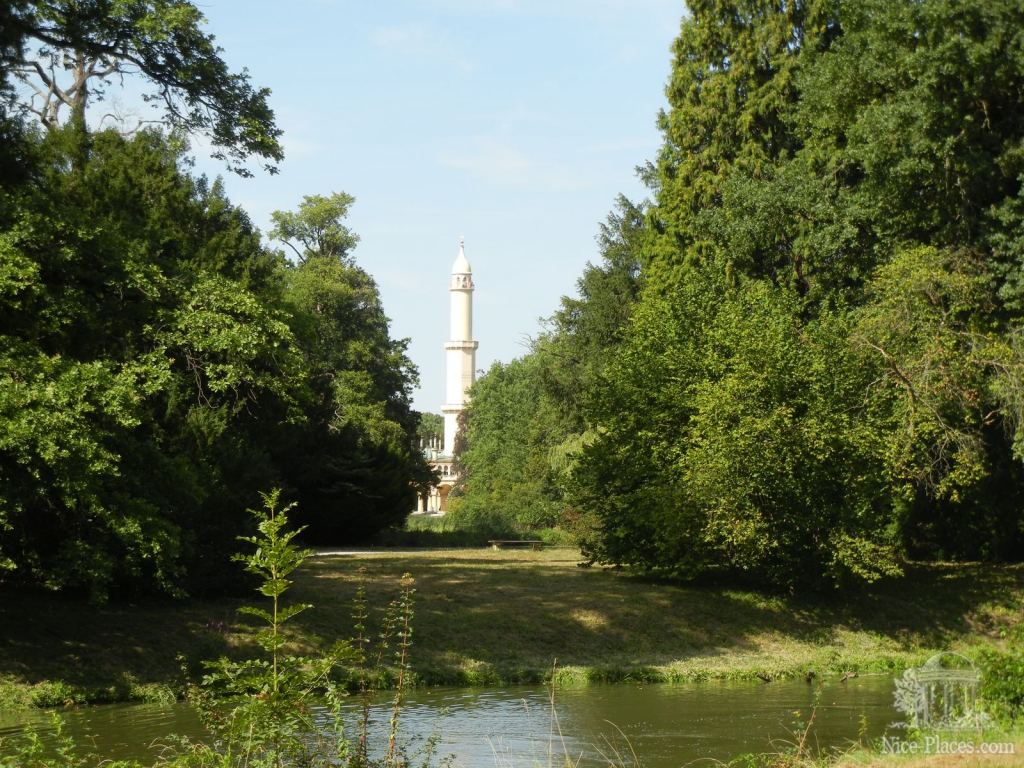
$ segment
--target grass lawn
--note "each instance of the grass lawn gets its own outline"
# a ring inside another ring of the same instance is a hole
[[[967,754],[931,755],[886,755],[867,749],[859,749],[831,763],[827,768],[1020,768],[1024,763],[1024,732],[1019,728],[1007,734],[995,734],[991,740],[1003,744],[1013,744],[1013,754]],[[974,744],[978,744],[978,739],[973,739]]]
[[[559,684],[626,680],[666,681],[803,674],[811,668],[819,675],[899,669],[946,648],[971,653],[983,644],[998,643],[1004,629],[1024,617],[1024,566],[915,565],[906,578],[856,595],[810,601],[732,589],[658,583],[608,569],[577,567],[577,553],[567,548],[542,551],[443,550],[324,556],[311,559],[298,574],[293,597],[316,605],[292,624],[294,646],[310,651],[351,635],[350,607],[360,568],[365,569],[370,604],[381,607],[397,593],[399,579],[406,571],[416,578],[413,665],[419,682],[430,684],[491,684],[541,681],[557,663]],[[7,594],[0,596],[0,704],[143,698],[155,696],[180,677],[177,655],[182,654],[196,670],[199,659],[251,651],[251,633],[235,612],[241,600],[187,601],[95,607],[50,596]]]

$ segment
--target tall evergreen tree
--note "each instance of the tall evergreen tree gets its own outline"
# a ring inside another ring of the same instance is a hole
[[[669,109],[658,118],[664,140],[650,179],[658,194],[650,219],[657,236],[646,254],[645,266],[657,284],[676,279],[687,264],[700,263],[708,253],[708,239],[696,221],[704,210],[721,205],[725,180],[734,168],[758,178],[778,159],[793,153],[798,143],[783,116],[798,97],[794,80],[805,47],[819,45],[831,32],[823,1],[813,0],[700,0],[691,3],[673,47],[674,62],[667,89]]]

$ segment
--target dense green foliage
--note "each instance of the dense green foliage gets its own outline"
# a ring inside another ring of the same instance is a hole
[[[470,468],[499,443],[521,468],[549,462],[555,446],[566,447],[545,514],[576,530],[589,559],[687,577],[710,573],[790,587],[870,581],[899,572],[904,557],[1017,560],[1024,556],[1021,312],[1020,291],[1024,125],[1018,108],[1024,91],[1024,12],[1016,2],[882,2],[694,0],[676,41],[660,155],[643,171],[654,198],[636,229],[620,228],[620,262],[640,265],[627,290],[593,294],[588,288],[595,275],[607,284],[615,263],[586,270],[579,299],[566,300],[551,329],[518,366],[517,391],[534,392],[534,415],[559,436],[541,442],[519,421],[513,430],[487,417],[508,394],[495,371],[477,383],[463,461]],[[466,499],[501,511],[502,502],[487,495],[496,484],[469,474]],[[502,489],[538,478],[533,471],[503,478]],[[568,416],[563,425],[544,415],[547,408]]]
[[[415,505],[413,483],[427,484],[432,477],[418,449],[418,415],[411,409],[410,388],[418,374],[405,352],[408,341],[391,339],[376,285],[365,270],[329,255],[315,254],[290,271],[284,299],[294,318],[295,335],[304,352],[309,419],[289,426],[275,452],[303,503],[300,520],[308,524],[310,539],[330,543],[361,538],[386,526],[400,522]]]
[[[198,6],[186,0],[21,0],[3,5],[2,17],[5,40],[0,38],[0,70],[6,90],[8,72],[28,87],[9,93],[23,96],[15,103],[19,114],[32,114],[50,129],[60,123],[60,113],[66,106],[72,123],[85,126],[89,104],[102,99],[107,89],[126,75],[139,78],[147,89],[143,99],[158,109],[159,120],[175,130],[204,133],[212,145],[214,157],[223,159],[240,175],[251,175],[245,164],[253,156],[269,161],[265,168],[273,173],[283,154],[267,88],[254,89],[246,72],[231,73],[212,37],[201,28],[205,20]],[[88,149],[88,135],[79,132],[76,137],[79,152]]]
[[[983,654],[982,661],[984,672],[981,694],[987,710],[1008,724],[1018,723],[1024,719],[1024,627],[1018,624],[1013,630],[1004,650],[989,649]]]
[[[350,253],[358,243],[359,237],[342,223],[355,199],[346,193],[335,193],[328,197],[320,195],[305,196],[297,212],[276,211],[271,215],[275,226],[270,232],[270,236],[283,242],[293,251],[300,263],[312,257],[325,256],[337,260],[346,261],[350,259]]]
[[[220,577],[237,536],[251,524],[239,511],[253,503],[258,489],[274,482],[301,501],[310,538],[351,541],[400,520],[414,504],[413,484],[427,482],[430,473],[416,447],[417,416],[409,406],[416,375],[402,341],[391,339],[375,283],[348,253],[359,239],[342,224],[352,197],[307,198],[297,212],[274,215],[298,229],[274,235],[300,238],[304,227],[323,227],[336,238],[317,242],[296,265],[265,245],[245,213],[226,200],[221,184],[187,174],[187,145],[178,134],[145,129],[128,138],[112,130],[89,130],[82,119],[36,127],[7,108],[0,116],[0,286],[0,580],[84,591],[100,599],[112,590],[176,592],[226,586]],[[180,3],[16,4],[0,45],[5,94],[29,42],[42,40],[55,51],[66,45],[106,51],[110,35],[133,50],[127,55],[165,92],[169,109],[201,99],[202,115],[178,114],[184,127],[207,130],[236,161],[253,154],[277,158],[270,115],[262,124],[246,110],[265,110],[264,93],[251,91],[246,78],[227,75],[191,4]],[[309,210],[310,199],[334,204]],[[133,33],[129,43],[118,30],[126,25]],[[167,45],[183,46],[179,62]]]
[[[534,531],[566,522],[564,493],[573,454],[593,435],[587,433],[588,415],[604,369],[619,344],[640,284],[636,245],[644,235],[642,210],[622,197],[600,230],[598,239],[601,255],[600,263],[589,265],[578,282],[579,298],[565,298],[530,355],[506,365],[497,363],[475,384],[456,449],[463,479],[453,503],[454,521],[461,528],[488,528],[494,531]]]
[[[442,415],[429,412],[421,412],[419,417],[418,436],[421,441],[427,441],[431,439],[443,438],[444,424],[444,420]]]
[[[536,358],[530,357],[507,364],[495,363],[473,390],[475,401],[470,418],[466,420],[465,440],[473,449],[463,452],[461,459],[462,481],[473,491],[457,501],[451,514],[461,527],[484,527],[497,531],[504,529],[532,529],[552,526],[557,520],[555,468],[550,459],[551,450],[565,432],[557,412],[541,390]]]

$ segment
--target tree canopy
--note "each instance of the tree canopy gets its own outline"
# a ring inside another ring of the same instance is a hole
[[[224,196],[223,183],[190,175],[180,130],[204,131],[233,167],[252,157],[281,159],[278,135],[264,90],[252,87],[246,74],[231,74],[209,36],[201,30],[202,17],[192,3],[100,0],[96,2],[15,2],[0,9],[0,77],[6,106],[0,115],[0,582],[85,593],[98,600],[115,594],[221,591],[232,586],[229,558],[251,523],[243,513],[271,486],[301,503],[310,538],[351,542],[401,520],[414,505],[414,487],[431,477],[417,445],[418,415],[409,406],[417,373],[406,354],[406,341],[393,339],[374,280],[350,254],[358,239],[342,223],[353,198],[343,193],[305,199],[298,212],[277,215],[332,235],[308,243],[302,264],[267,246],[245,212]],[[99,99],[111,76],[134,73],[147,80],[160,101],[163,126],[122,132],[86,124],[82,114],[89,101]],[[49,89],[40,105],[44,126],[15,97],[14,78],[55,77],[70,67],[72,86]],[[331,209],[309,211],[306,201],[327,200]]]
[[[59,126],[61,110],[66,107],[71,119],[84,125],[88,103],[100,101],[116,77],[137,76],[150,86],[143,99],[159,109],[157,121],[179,131],[204,133],[214,148],[214,156],[225,160],[231,169],[248,176],[245,161],[252,156],[265,160],[265,168],[273,173],[283,154],[273,113],[268,103],[269,89],[253,87],[246,72],[230,72],[212,35],[203,31],[204,16],[193,3],[182,0],[26,0],[6,5],[3,29],[10,39],[0,41],[0,68],[30,86],[32,94],[18,105],[21,112],[34,114],[48,129]]]
[[[342,223],[355,199],[346,193],[335,193],[329,196],[315,195],[305,196],[297,211],[276,211],[272,213],[273,228],[269,234],[273,238],[285,243],[302,263],[311,256],[325,256],[344,261],[360,239]]]
[[[604,268],[587,267],[578,298],[568,299],[522,364],[519,390],[542,392],[532,406],[570,415],[563,429],[564,469],[547,495],[549,516],[575,531],[590,562],[624,564],[671,576],[741,578],[792,590],[864,583],[897,574],[908,557],[1019,559],[1024,555],[1021,431],[1021,226],[1024,46],[1020,3],[952,0],[769,3],[758,0],[693,0],[675,43],[659,155],[643,172],[653,195],[649,207],[620,206],[613,248],[603,234]],[[535,444],[530,432],[487,419],[505,396],[504,368],[479,381],[470,410],[464,460],[468,467],[503,435],[518,467],[534,467],[558,441]],[[469,474],[466,499],[485,493],[489,483]]]

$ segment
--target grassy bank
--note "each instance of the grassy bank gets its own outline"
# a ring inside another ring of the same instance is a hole
[[[999,643],[1005,628],[1021,620],[1024,609],[1024,567],[915,566],[904,579],[855,596],[809,601],[731,589],[671,585],[640,579],[616,570],[579,568],[573,549],[540,551],[459,550],[324,556],[311,560],[298,575],[294,598],[316,605],[295,622],[292,639],[296,647],[312,652],[352,633],[350,606],[361,567],[365,569],[370,603],[380,608],[395,595],[401,573],[412,573],[417,582],[413,667],[419,684],[487,685],[545,680],[557,660],[556,682],[563,685],[618,681],[683,681],[719,678],[772,678],[815,671],[819,676],[899,670],[945,648],[972,654],[982,644]],[[220,600],[93,607],[51,596],[7,594],[0,608],[0,706],[163,697],[171,695],[180,675],[179,654],[194,671],[202,658],[251,652],[253,634],[235,611],[242,601]]]
[[[978,748],[982,742],[1014,745],[1012,754],[975,754],[941,755],[932,754],[908,755],[882,754],[878,748],[866,749],[856,749],[827,764],[828,768],[1018,768],[1024,764],[1024,728],[1019,727],[1006,732],[994,732],[981,737],[959,737],[962,739],[967,738]],[[806,768],[819,768],[816,766],[809,766]]]

